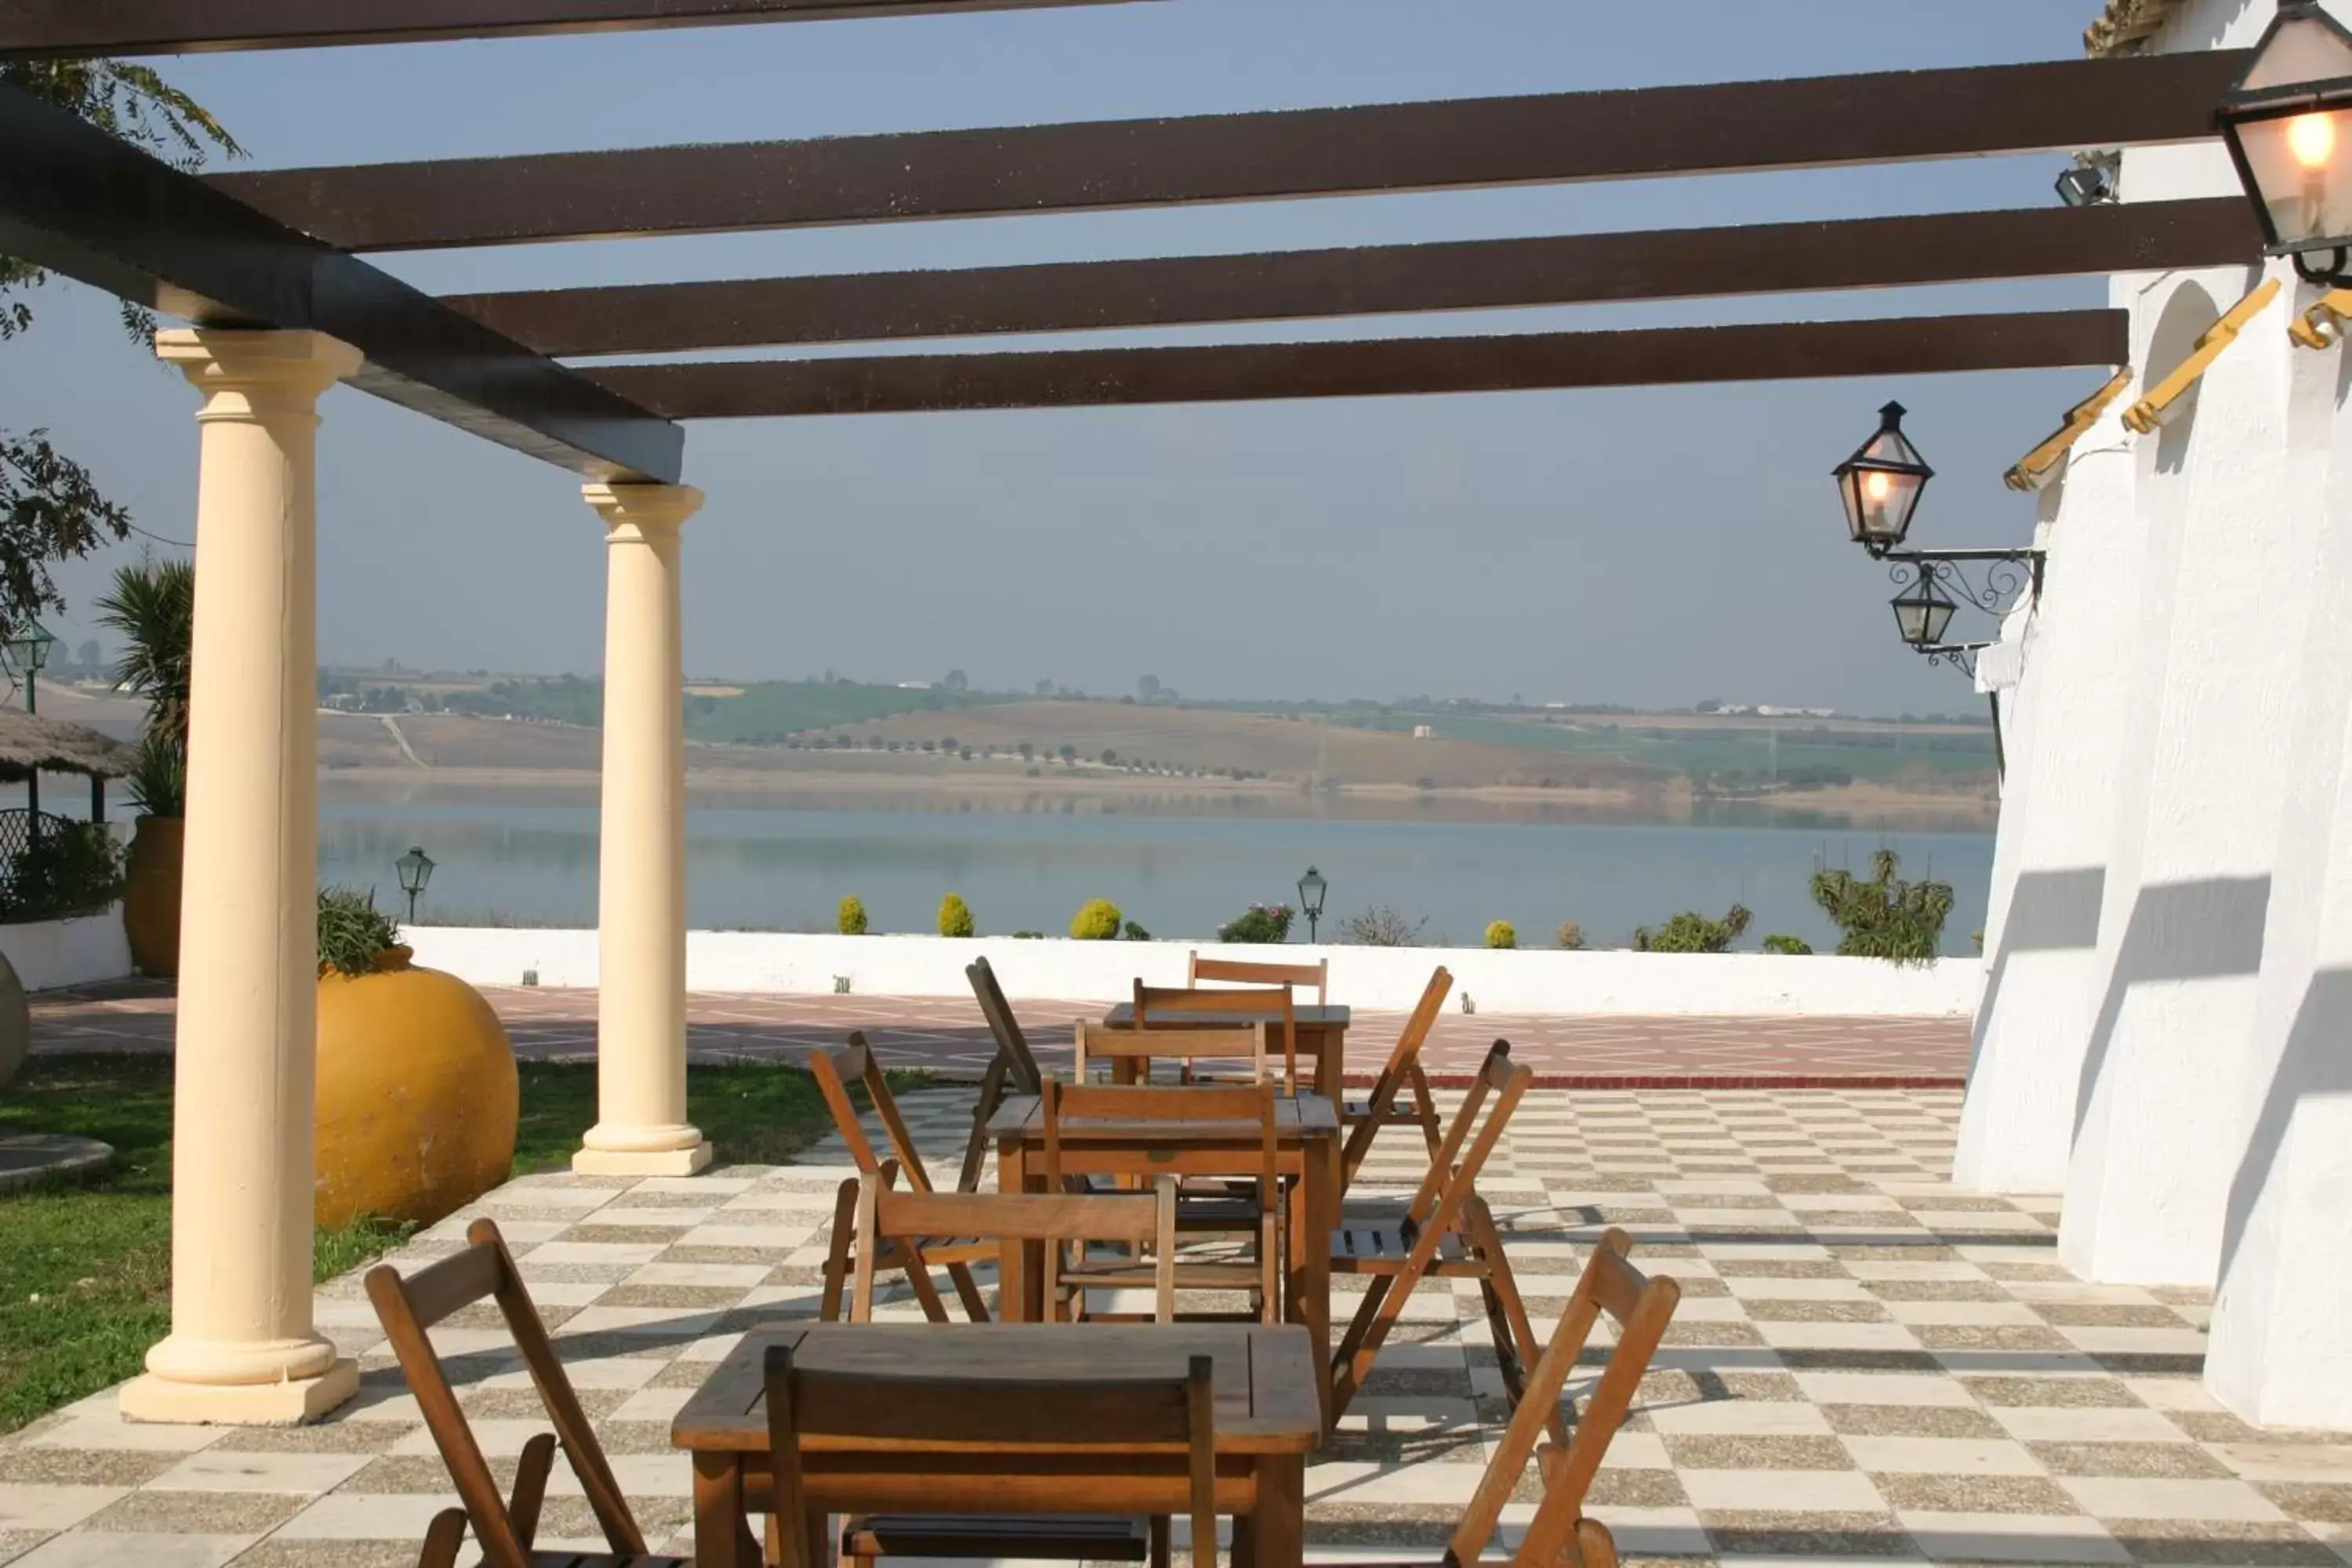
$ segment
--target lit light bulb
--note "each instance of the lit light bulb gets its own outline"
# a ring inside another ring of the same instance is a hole
[[[2310,113],[2293,118],[2287,127],[2286,139],[2290,153],[2305,170],[2315,171],[2326,168],[2336,153],[2337,134],[2332,115],[2325,113]]]
[[[1892,492],[1892,480],[1890,476],[1885,472],[1874,471],[1867,475],[1864,487],[1866,499],[1874,506],[1884,506]]]

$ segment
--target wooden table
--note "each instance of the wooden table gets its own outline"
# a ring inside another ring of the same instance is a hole
[[[1333,1100],[1304,1092],[1276,1101],[1277,1169],[1292,1181],[1286,1300],[1287,1320],[1308,1330],[1318,1350],[1316,1383],[1323,1409],[1329,1411],[1332,1344],[1330,1309],[1330,1234],[1339,1224],[1341,1128]],[[1225,1176],[1255,1174],[1261,1152],[1260,1127],[1255,1121],[1139,1121],[1066,1118],[1060,1129],[1065,1175]],[[997,1142],[1000,1189],[1006,1192],[1046,1191],[1042,1110],[1035,1096],[1009,1096],[990,1121],[986,1133]],[[1040,1245],[1009,1242],[1001,1255],[1000,1278],[1003,1311],[1034,1322],[1043,1319],[1043,1252]]]
[[[1351,1008],[1339,1005],[1297,1005],[1293,1011],[1298,1054],[1313,1058],[1311,1091],[1337,1103],[1341,1096],[1345,1060],[1345,1036],[1351,1021]],[[1262,1009],[1244,1009],[1227,1013],[1174,1013],[1150,1026],[1153,1029],[1195,1027],[1233,1028],[1263,1022],[1269,1023],[1269,1058],[1279,1055],[1278,1017]],[[1118,1030],[1133,1028],[1133,1005],[1124,1003],[1114,1005],[1103,1019],[1104,1028]]]
[[[1308,1334],[1295,1327],[1230,1324],[945,1323],[777,1325],[749,1331],[674,1418],[672,1444],[693,1453],[697,1568],[754,1568],[762,1561],[750,1515],[769,1510],[773,1467],[766,1422],[763,1359],[770,1344],[788,1344],[801,1366],[970,1378],[979,1390],[993,1380],[1063,1379],[1082,1384],[1115,1375],[1182,1375],[1192,1355],[1213,1358],[1217,1511],[1234,1517],[1236,1568],[1299,1568],[1302,1553],[1305,1458],[1323,1435],[1316,1373],[1322,1363]],[[858,1446],[811,1436],[803,1442],[803,1481],[813,1508],[829,1514],[874,1511],[1020,1514],[1185,1514],[1190,1502],[1186,1457],[1181,1453],[1081,1453]],[[831,1531],[816,1563],[832,1559]]]

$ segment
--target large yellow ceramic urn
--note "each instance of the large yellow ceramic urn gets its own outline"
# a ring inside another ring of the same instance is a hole
[[[316,1223],[335,1227],[363,1213],[430,1225],[504,1181],[511,1167],[519,1113],[518,1075],[510,1044],[494,1011],[477,991],[452,974],[411,965],[408,947],[393,947],[379,955],[373,972],[353,977],[322,966],[318,996]]]

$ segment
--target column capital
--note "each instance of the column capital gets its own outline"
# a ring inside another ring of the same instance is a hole
[[[583,500],[604,519],[609,531],[616,536],[625,533],[674,532],[703,506],[704,493],[693,486],[650,483],[590,482],[582,487]]]
[[[259,329],[179,328],[157,332],[154,349],[160,360],[176,365],[192,384],[207,393],[275,389],[310,400],[361,368],[365,361],[361,352],[326,334],[315,331]]]

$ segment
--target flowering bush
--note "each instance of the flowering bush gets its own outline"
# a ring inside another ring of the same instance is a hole
[[[1485,944],[1491,949],[1515,949],[1518,945],[1515,924],[1507,921],[1498,920],[1492,922],[1485,929]]]
[[[1276,944],[1285,942],[1293,919],[1293,910],[1286,904],[1268,906],[1254,904],[1241,915],[1219,929],[1218,941],[1232,943]]]
[[[1085,903],[1076,913],[1070,926],[1070,934],[1074,939],[1094,941],[1115,940],[1121,932],[1122,916],[1118,907],[1108,900],[1097,899]]]
[[[941,937],[966,938],[975,935],[975,922],[967,903],[958,892],[949,892],[943,899],[938,916],[938,929]]]

